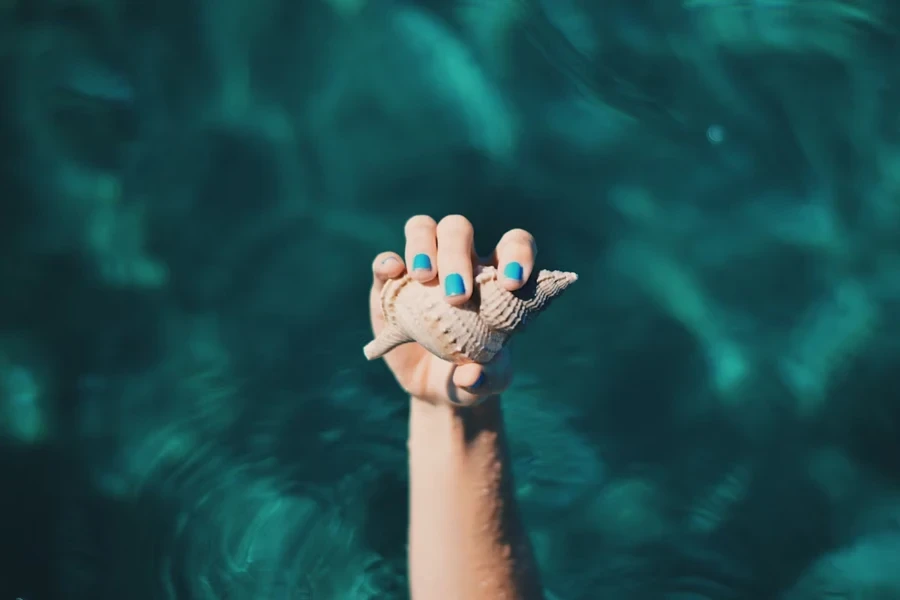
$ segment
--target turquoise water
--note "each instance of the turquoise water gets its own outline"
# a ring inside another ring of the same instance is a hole
[[[900,278],[900,80],[896,76],[899,10],[887,1],[531,0],[389,2],[384,0],[11,1],[0,4],[0,143],[4,150],[0,186],[0,597],[30,600],[325,600],[406,598],[406,400],[383,365],[364,361],[371,259],[380,251],[403,249],[403,223],[414,214],[464,214],[475,224],[477,251],[487,254],[506,229],[524,227],[538,239],[540,267],[576,271],[580,281],[512,345],[518,378],[504,398],[520,500],[550,598],[561,600],[790,600],[900,598],[900,408],[897,391]]]

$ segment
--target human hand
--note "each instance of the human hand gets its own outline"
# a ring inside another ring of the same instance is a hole
[[[475,266],[480,262],[475,252],[473,226],[466,218],[458,215],[447,216],[437,223],[431,217],[420,215],[411,218],[405,225],[406,247],[405,260],[395,252],[384,252],[378,255],[373,264],[374,279],[370,294],[370,314],[374,335],[378,335],[385,326],[381,303],[381,291],[386,281],[404,276],[409,265],[411,277],[426,285],[441,286],[449,304],[459,306],[468,301],[472,295]],[[401,387],[413,397],[433,403],[446,403],[465,406],[475,404],[506,389],[512,378],[512,368],[508,350],[504,349],[489,363],[484,365],[473,363],[458,365],[439,359],[417,343],[408,343],[391,350],[384,358]],[[499,284],[511,291],[521,288],[532,274],[537,249],[532,235],[521,229],[512,229],[502,236],[493,254],[486,263],[496,267],[501,275]]]

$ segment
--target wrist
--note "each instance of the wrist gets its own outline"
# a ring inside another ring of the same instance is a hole
[[[447,441],[470,442],[481,434],[490,432],[498,433],[502,426],[502,414],[501,399],[498,395],[489,397],[479,405],[464,407],[443,403],[435,404],[411,396],[409,424],[410,443],[420,440],[432,448],[436,442]]]

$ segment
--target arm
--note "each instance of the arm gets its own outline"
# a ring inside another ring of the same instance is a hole
[[[500,399],[494,396],[478,407],[461,408],[412,399],[409,436],[410,484],[409,574],[412,600],[542,600],[543,594],[529,540],[518,514]]]
[[[543,600],[543,595],[529,541],[519,519],[499,396],[509,385],[513,374],[509,354],[504,348],[485,364],[470,362],[456,364],[441,359],[420,344],[406,343],[392,348],[383,358],[399,384],[411,397],[409,442],[410,478],[409,576],[412,600]],[[387,326],[382,297],[386,282],[405,276],[421,284],[440,286],[449,305],[462,307],[472,299],[476,263],[473,225],[461,215],[449,215],[437,223],[428,215],[416,215],[405,224],[406,261],[396,252],[382,252],[373,263],[373,282],[369,298],[370,315],[376,340]],[[537,248],[533,236],[522,229],[512,229],[503,235],[489,261],[503,276],[498,283],[511,293],[522,288],[531,279]]]

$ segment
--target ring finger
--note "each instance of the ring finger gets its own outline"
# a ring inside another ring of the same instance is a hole
[[[436,237],[437,225],[434,219],[426,215],[417,215],[408,220],[404,228],[406,239],[405,257],[407,269],[411,276],[417,280],[424,283],[433,280],[437,272],[436,266],[437,244]]]

